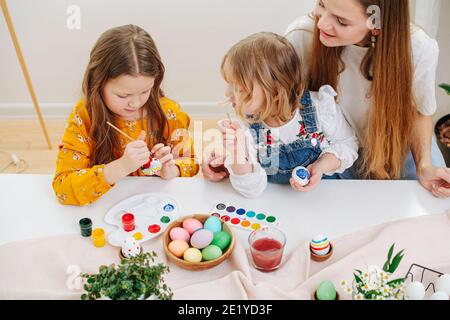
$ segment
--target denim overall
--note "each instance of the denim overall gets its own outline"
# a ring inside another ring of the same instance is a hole
[[[321,153],[320,139],[306,138],[300,138],[292,143],[288,144],[282,144],[272,145],[270,140],[265,133],[263,126],[259,123],[255,123],[250,126],[252,135],[257,147],[257,153],[258,161],[267,174],[268,178],[268,182],[278,184],[289,184],[294,169],[299,166],[307,167],[318,159]],[[304,109],[299,109],[305,125],[305,130],[311,135],[318,132],[316,116],[316,110],[312,102],[310,92],[306,91],[301,100]]]

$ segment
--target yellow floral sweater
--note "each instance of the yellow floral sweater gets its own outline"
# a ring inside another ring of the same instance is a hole
[[[53,182],[53,188],[59,203],[66,205],[86,205],[94,202],[114,186],[107,183],[104,178],[103,171],[105,164],[89,167],[92,147],[90,142],[89,135],[91,124],[91,120],[84,100],[80,100],[76,105],[70,116],[60,145],[57,159],[56,172]],[[168,128],[165,133],[165,138],[172,147],[184,150],[190,150],[189,155],[184,156],[183,151],[179,152],[180,157],[175,159],[175,163],[179,168],[181,177],[192,177],[198,173],[199,167],[195,159],[192,140],[187,133],[190,122],[189,116],[181,110],[177,103],[167,98],[162,98],[160,102],[168,120]],[[146,121],[130,121],[120,120],[115,124],[132,138],[137,138],[142,130]],[[122,155],[128,141],[124,137],[120,142],[122,149],[120,153]],[[130,175],[135,176],[142,175],[139,169]]]

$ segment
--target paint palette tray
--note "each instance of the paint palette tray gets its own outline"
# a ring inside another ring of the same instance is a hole
[[[113,246],[121,247],[123,241],[130,237],[134,237],[140,244],[158,236],[163,233],[171,222],[177,219],[180,215],[179,205],[171,196],[160,193],[146,193],[133,196],[122,201],[117,204],[108,211],[105,216],[105,222],[119,228],[108,235],[108,242]],[[134,216],[134,225],[129,232],[125,230],[122,220],[123,216],[130,213]]]
[[[230,225],[244,230],[251,231],[257,230],[263,227],[279,227],[280,223],[278,217],[257,210],[251,209],[246,209],[242,207],[234,205],[229,204],[219,203],[214,206],[210,213],[210,214],[219,218],[224,222]]]

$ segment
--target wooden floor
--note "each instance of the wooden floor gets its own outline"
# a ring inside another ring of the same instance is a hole
[[[27,168],[23,173],[44,174],[53,174],[55,170],[56,159],[58,150],[58,145],[64,132],[66,123],[66,119],[47,119],[46,123],[49,133],[53,149],[49,150],[43,133],[37,119],[10,119],[6,120],[0,120],[0,170],[4,168],[10,161],[10,154],[14,153],[21,159],[25,160],[27,164]],[[216,126],[217,119],[202,120],[203,130]],[[3,171],[3,173],[15,173],[16,167],[13,164]]]

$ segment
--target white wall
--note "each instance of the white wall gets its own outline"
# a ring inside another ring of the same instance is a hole
[[[224,85],[219,72],[219,66],[223,55],[235,42],[252,33],[260,31],[272,31],[281,33],[292,20],[311,11],[315,0],[126,0],[8,0],[9,7],[40,103],[46,115],[66,115],[81,93],[81,81],[91,48],[100,34],[110,27],[131,23],[139,25],[148,31],[154,38],[159,48],[167,69],[165,88],[168,95],[180,102],[190,112],[198,114],[217,110],[213,103],[223,100]],[[0,116],[34,115],[30,99],[3,16],[0,13]],[[441,56],[438,71],[438,82],[450,82],[450,0],[442,1],[440,25],[437,38],[441,48]],[[67,15],[66,10],[71,5],[78,5],[81,10],[81,30],[68,30],[66,26]],[[439,90],[438,95],[439,110],[435,118],[450,112],[450,98]]]
[[[9,7],[36,90],[39,100],[47,114],[57,114],[61,107],[70,108],[80,95],[82,78],[92,46],[100,34],[110,27],[132,23],[141,26],[152,35],[159,48],[167,69],[167,74],[164,87],[167,95],[180,102],[192,112],[210,110],[216,107],[211,103],[224,100],[224,85],[219,69],[222,57],[234,43],[246,36],[258,31],[271,31],[283,33],[288,24],[298,16],[311,12],[315,0],[124,0],[8,0]],[[0,18],[0,115],[8,115],[26,106],[29,113],[31,100],[29,97],[3,17]],[[65,12],[68,6],[75,4],[81,8],[81,30],[67,30],[66,21],[69,15]]]

